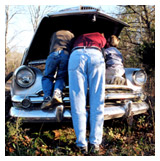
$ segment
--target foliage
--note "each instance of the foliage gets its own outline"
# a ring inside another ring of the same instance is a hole
[[[13,71],[18,67],[19,67],[20,64],[22,59],[23,54],[19,53],[15,51],[11,52],[10,52],[6,55],[5,56],[5,60],[6,58],[5,63],[5,75],[6,75]]]
[[[120,36],[121,39],[120,48],[123,54],[125,65],[127,67],[144,67],[143,62],[146,66],[147,64],[147,58],[154,59],[154,45],[155,25],[155,6],[139,5],[126,5],[122,6],[118,6],[120,7],[120,13],[118,14],[118,18],[124,21],[130,25],[130,27],[126,28],[123,29]],[[150,68],[154,68],[154,62],[152,59],[152,64],[151,64],[145,69],[150,70],[152,69]],[[147,50],[151,50],[148,53]],[[151,55],[150,57],[148,56]]]
[[[132,44],[133,45],[137,45],[141,44],[142,41],[150,41],[154,39],[155,18],[155,6],[139,5],[127,5],[119,7],[122,8],[122,9],[117,17],[129,24],[130,26],[129,28],[125,28],[124,33],[126,33],[122,36],[126,36],[125,37],[124,41]]]
[[[107,149],[105,155],[118,156],[143,156],[154,155],[154,135],[152,130],[152,125],[148,119],[149,119],[147,115],[143,115],[141,116],[136,116],[133,124],[132,127],[128,126],[125,122],[124,124],[124,120],[114,120],[111,125],[110,125],[105,129],[104,142],[104,149]]]
[[[43,124],[45,123],[39,124],[22,124],[21,120],[19,119],[14,122],[10,120],[6,123],[6,155],[9,156],[80,156],[82,155],[75,146],[75,142],[76,138],[75,135],[74,130],[71,123],[49,123]],[[104,126],[103,140],[102,143],[100,153],[99,155],[104,156],[155,156],[155,148],[154,117],[154,113],[152,107],[149,112],[143,115],[134,116],[134,120],[132,126],[128,126],[126,119],[123,118],[105,121]],[[87,131],[87,137],[89,132],[89,128]]]
[[[136,53],[140,56],[140,60],[143,64],[148,74],[154,72],[155,68],[155,43],[153,42],[148,42],[144,41],[142,45],[141,45],[136,49]]]
[[[75,155],[73,151],[72,152],[72,148],[75,138],[73,128],[69,128],[63,127],[56,129],[53,127],[51,131],[49,125],[48,127],[48,123],[45,127],[43,124],[39,126],[34,128],[30,125],[29,124],[30,128],[29,129],[25,127],[24,128],[19,126],[21,124],[17,123],[18,119],[17,121],[11,123],[10,121],[7,122],[6,137],[6,155],[12,155],[17,156],[15,155],[28,156],[39,156],[44,155],[48,156],[55,155],[53,156],[66,155]],[[47,126],[47,130],[45,129]]]

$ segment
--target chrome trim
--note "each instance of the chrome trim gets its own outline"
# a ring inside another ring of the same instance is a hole
[[[42,91],[42,87],[41,80],[43,75],[41,71],[39,69],[35,68],[32,67],[32,68],[36,74],[36,80],[35,82],[31,87],[27,88],[21,88],[16,84],[14,79],[13,78],[11,90],[12,94],[12,96],[17,95],[22,95],[31,96],[36,95],[34,96],[39,96],[39,92]],[[127,85],[110,85],[106,84],[105,87],[106,90],[122,90],[122,93],[124,89],[126,94],[127,89],[130,92],[128,93],[132,92],[132,93],[134,92],[139,93],[143,92],[143,90],[141,86],[136,86],[133,81],[132,78],[132,74],[135,70],[137,71],[140,69],[133,69],[127,68],[129,69],[125,69],[126,73]],[[64,93],[67,92],[68,92],[68,88],[69,88],[67,85],[65,90],[64,88]]]
[[[114,99],[131,99],[140,98],[141,94],[137,93],[138,94],[126,93],[108,93],[107,95],[106,93],[105,99],[109,100]]]
[[[105,99],[107,100],[111,100],[126,99],[135,99],[140,98],[142,98],[140,97],[144,95],[141,93],[131,94],[133,93],[109,93],[105,95]],[[70,101],[69,97],[64,97],[63,101],[69,103],[67,102],[71,102]]]
[[[28,88],[34,84],[36,79],[36,76],[33,70],[27,66],[25,65],[23,65],[21,66],[15,70],[14,75],[15,81],[17,84],[19,86],[23,88]],[[26,85],[23,85],[18,82],[17,77],[18,73],[22,70],[25,69],[27,70],[32,74],[33,80],[30,84]]]
[[[28,110],[20,108],[15,107],[11,107],[10,111],[10,115],[13,117],[18,117],[23,118],[24,121],[53,121],[57,122],[57,108],[56,108],[51,111],[44,111],[40,109],[34,110]],[[126,110],[128,107],[127,102],[126,104],[120,105],[107,105],[104,109],[104,120],[110,120],[108,119],[118,118],[122,117],[126,115]],[[149,108],[148,104],[144,102],[140,102],[142,103],[134,103],[130,104],[131,108],[131,112],[135,115],[143,113],[145,113]],[[64,107],[63,115],[63,119],[71,119],[71,113],[70,109],[65,109]]]
[[[23,108],[29,108],[31,106],[31,102],[29,97],[27,97],[24,99],[23,100],[21,103]],[[26,101],[28,101],[28,104],[27,105],[23,103]]]
[[[27,64],[29,65],[36,65],[45,64],[46,63],[46,59],[42,59],[44,60],[39,60],[31,61]]]
[[[108,90],[134,90],[126,85],[111,85],[107,84],[106,86],[105,84],[105,89]]]
[[[135,86],[131,85],[133,86],[125,85],[118,85],[106,84],[105,86],[105,90],[123,90],[136,91],[141,91],[142,89],[142,87],[139,87],[138,85],[138,87],[134,85]],[[69,86],[64,87],[68,90],[69,88]]]
[[[135,82],[133,80],[133,76],[132,78],[133,73],[138,71],[141,69],[137,68],[125,68],[125,75],[127,83],[127,86],[134,91],[142,91],[142,89],[143,91],[142,86],[135,85]]]
[[[69,115],[68,111],[63,112],[64,107],[62,106],[64,105],[60,105],[58,106],[52,110],[45,111],[40,109],[32,110],[14,107],[11,107],[10,111],[10,115],[13,117],[23,118],[24,121],[32,121],[30,120],[39,121],[54,121],[58,122],[62,121],[63,117],[68,118],[68,117],[71,118]],[[58,114],[60,109],[62,113],[62,116]]]
[[[105,108],[104,111],[104,120],[109,120],[114,118],[118,118],[122,117],[126,115],[126,106],[128,105],[124,104],[123,106],[114,106],[110,105]],[[132,103],[131,106],[131,113],[132,111],[134,116],[135,115],[141,114],[146,112],[149,108],[148,104],[146,102],[143,102],[139,103]]]
[[[57,106],[56,110],[55,108],[56,112],[56,118],[57,122],[61,122],[63,119],[64,106],[62,105],[58,105],[60,106]]]
[[[124,99],[131,99],[142,98],[140,97],[144,94],[140,93],[134,93],[136,94],[128,93],[109,93],[105,95],[105,99],[107,100],[111,100]],[[31,103],[42,103],[44,98],[42,97],[44,96],[27,96],[15,95],[11,98],[12,102],[18,103],[22,103],[23,100],[27,98],[29,99]],[[65,103],[69,103],[70,102],[70,98],[68,97],[64,97],[63,100]]]
[[[132,115],[132,103],[134,103],[130,100],[128,101],[127,101],[124,107],[125,109],[125,116],[128,117]]]
[[[119,90],[117,89],[122,90],[132,90],[134,89],[126,85],[118,85],[106,84],[105,87],[106,90],[112,89],[110,90],[117,90],[115,89]],[[66,86],[65,89],[69,89],[69,86]]]
[[[144,70],[141,70],[133,72],[132,76],[133,78],[133,82],[134,80],[135,85],[141,86],[145,84],[147,80],[147,75],[145,71]],[[139,71],[140,72],[144,74],[145,78],[145,79],[143,83],[137,81],[136,79],[136,75]]]
[[[12,89],[12,94],[11,96],[17,95],[18,97],[18,95],[23,96],[38,96],[38,94],[36,94],[36,92],[42,90],[42,84],[41,82],[43,74],[42,73],[38,68],[30,67],[34,72],[36,74],[36,78],[35,82],[31,87],[27,88],[25,88],[19,87],[15,81],[15,79],[12,80],[12,86],[11,91]],[[18,67],[17,69],[19,69]]]
[[[66,12],[70,11],[81,10],[98,10],[100,9],[90,6],[80,6],[82,5],[78,6],[69,8],[62,9],[58,11],[61,12],[65,12],[68,11]]]
[[[18,103],[22,103],[23,100],[27,98],[29,98],[32,104],[33,103],[42,103],[43,101],[43,97],[41,96],[24,96],[18,95],[14,95],[14,97],[13,95],[11,99],[12,101],[13,102]]]

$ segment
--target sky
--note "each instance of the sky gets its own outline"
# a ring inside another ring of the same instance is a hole
[[[34,34],[32,25],[30,19],[29,13],[27,14],[26,10],[23,14],[19,14],[15,15],[13,19],[10,22],[8,32],[8,41],[12,39],[12,37],[16,34],[17,36],[13,39],[9,45],[10,48],[14,46],[17,46],[11,49],[14,50],[15,50],[21,53],[23,53],[28,46],[29,46]],[[93,5],[93,7],[99,8],[101,7],[103,11],[107,13],[108,14],[112,13],[116,11],[116,5]],[[56,8],[56,10],[60,10],[62,9],[74,7],[79,5],[58,5]],[[27,9],[27,6],[23,5],[20,6],[14,5],[10,7],[12,7],[18,10],[19,9],[23,9],[23,8]]]

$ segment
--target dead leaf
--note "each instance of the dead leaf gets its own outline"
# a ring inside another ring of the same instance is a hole
[[[12,153],[15,151],[12,147],[9,147],[9,152]]]
[[[60,132],[57,130],[53,130],[53,131],[55,135],[55,140],[58,140],[60,137]]]

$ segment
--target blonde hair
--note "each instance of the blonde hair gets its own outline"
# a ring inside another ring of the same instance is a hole
[[[112,35],[108,38],[108,42],[110,46],[117,47],[119,43],[120,40],[114,35]]]

